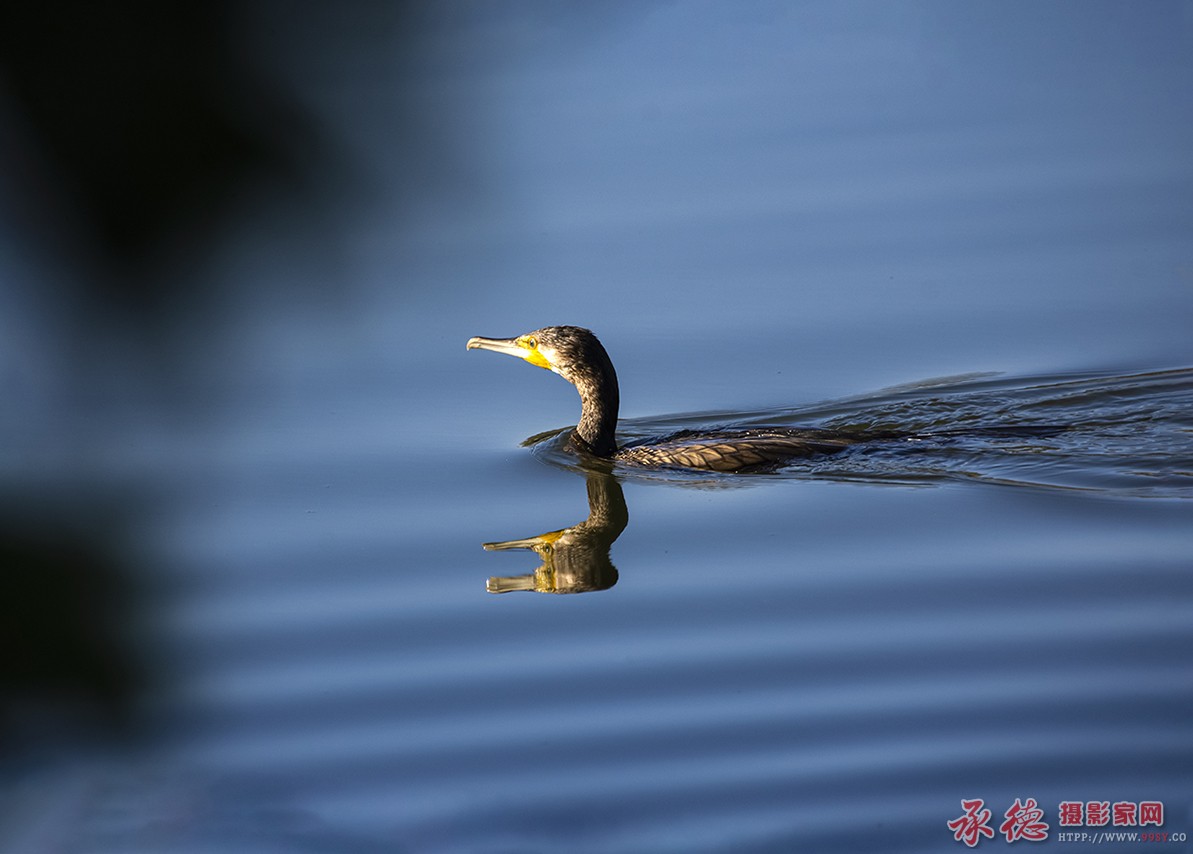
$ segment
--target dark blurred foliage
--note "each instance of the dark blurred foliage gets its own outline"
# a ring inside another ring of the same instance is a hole
[[[0,14],[0,71],[28,138],[26,150],[4,152],[22,193],[27,230],[53,250],[79,253],[78,287],[94,290],[105,308],[156,309],[169,302],[171,279],[148,270],[169,242],[180,241],[197,250],[229,200],[256,175],[272,174],[293,185],[303,181],[298,152],[313,139],[300,114],[246,65],[236,31],[230,25],[231,3],[157,3],[148,1],[8,3]]]
[[[46,283],[51,301],[72,321],[55,344],[77,387],[90,390],[97,375],[90,361],[106,339],[133,341],[147,370],[174,355],[176,334],[213,300],[203,276],[189,275],[213,251],[221,226],[245,194],[276,194],[279,211],[317,205],[320,185],[335,159],[312,119],[264,71],[271,33],[285,31],[303,43],[326,64],[352,50],[351,38],[322,41],[319,15],[338,14],[330,4],[310,20],[308,6],[138,0],[76,1],[0,5],[0,115],[13,119],[0,129],[0,171],[10,192],[5,205],[14,221],[0,224],[65,273]],[[135,529],[134,508],[103,484],[92,484],[32,526],[15,510],[30,498],[7,485],[0,527],[0,743],[26,725],[45,704],[57,711],[50,718],[78,716],[108,732],[130,719],[139,684],[137,656],[124,628],[136,621],[130,589],[137,575],[108,537]],[[352,7],[350,33],[368,33],[380,45],[382,31],[401,27],[403,4],[374,3]],[[117,506],[119,517],[100,535],[90,524],[94,506]],[[167,407],[171,384],[168,370],[154,381]],[[86,406],[70,420],[86,426]],[[218,310],[201,321],[219,323]]]
[[[292,145],[280,146],[279,140],[302,140],[302,119],[242,66],[229,20],[230,3],[118,2],[11,3],[0,10],[0,82],[19,126],[0,136],[2,164],[18,194],[9,201],[21,219],[12,225],[41,252],[57,256],[71,273],[57,282],[56,303],[73,306],[91,335],[111,321],[147,342],[163,342],[182,277],[170,275],[169,265],[202,252],[210,231],[240,187],[265,171],[302,181]],[[135,651],[126,630],[135,617],[132,570],[89,523],[92,510],[77,509],[112,504],[101,486],[86,500],[30,521],[10,503],[0,519],[0,739],[46,728],[47,742],[79,726],[112,734],[129,724],[139,685]]]
[[[6,753],[68,736],[130,734],[136,722],[137,702],[146,674],[147,659],[139,649],[135,627],[139,618],[134,574],[118,548],[100,531],[78,529],[71,515],[32,520],[27,512],[8,512],[0,532],[0,749]],[[5,744],[18,736],[21,744]]]

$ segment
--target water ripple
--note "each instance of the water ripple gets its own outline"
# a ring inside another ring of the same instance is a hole
[[[1093,373],[1012,378],[967,375],[963,377],[925,381],[863,396],[797,408],[742,413],[712,412],[660,418],[623,420],[618,427],[621,442],[636,442],[683,429],[727,429],[772,426],[824,427],[855,435],[896,434],[904,438],[865,443],[834,455],[793,461],[777,472],[753,475],[618,468],[618,473],[630,478],[704,487],[740,486],[758,477],[927,485],[956,480],[1123,497],[1193,498],[1193,367],[1134,373]],[[577,470],[581,463],[564,448],[567,429],[529,438],[536,456],[553,465]]]

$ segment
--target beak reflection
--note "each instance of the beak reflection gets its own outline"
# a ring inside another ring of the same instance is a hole
[[[586,475],[589,512],[588,518],[573,526],[527,538],[482,544],[487,551],[524,549],[534,552],[543,563],[530,574],[490,577],[485,588],[491,593],[503,593],[515,591],[531,591],[543,593],[579,593],[609,589],[618,582],[618,572],[611,562],[609,553],[612,545],[628,524],[628,512],[620,484],[611,474],[589,471]]]

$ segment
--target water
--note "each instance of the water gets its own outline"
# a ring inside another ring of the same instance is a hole
[[[813,477],[839,481],[915,484],[940,482],[952,478],[1040,488],[1077,489],[1108,496],[1190,497],[1193,454],[1193,370],[1178,369],[1131,375],[1099,375],[1016,378],[965,378],[935,380],[843,401],[770,412],[712,413],[662,419],[639,419],[622,424],[621,443],[647,441],[680,430],[752,429],[767,426],[797,426],[829,429],[868,440],[839,454],[792,460],[776,470],[756,473],[764,477]],[[676,485],[743,486],[753,481],[752,475],[647,469],[625,464],[615,469],[621,477],[666,481]],[[567,449],[568,428],[533,437],[524,442],[548,462],[580,472],[593,465],[577,458]]]
[[[1017,799],[1036,798],[1049,828],[1045,851],[1062,847],[1060,802],[1163,802],[1164,825],[1121,829],[1193,834],[1193,548],[1193,159],[1193,17],[1187,4],[926,4],[631,6],[598,14],[538,6],[437,8],[391,20],[278,16],[265,5],[238,21],[253,64],[322,131],[329,181],[312,201],[248,190],[224,216],[199,260],[162,269],[185,293],[171,313],[131,333],[125,315],[82,312],[66,286],[87,268],[20,238],[19,206],[6,202],[1,259],[6,380],[24,404],[0,414],[6,543],[76,531],[82,552],[132,577],[134,658],[147,672],[128,728],[106,728],[68,695],[7,678],[0,825],[4,851],[394,851],[426,852],[960,851],[946,823],[982,797],[1000,849],[1003,814]],[[577,421],[577,395],[557,377],[508,358],[464,350],[469,336],[511,336],[556,322],[593,327],[619,367],[623,440],[712,425],[790,424],[925,435],[747,476],[582,469],[551,433]]]

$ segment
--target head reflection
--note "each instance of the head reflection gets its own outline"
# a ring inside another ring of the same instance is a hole
[[[504,593],[514,591],[531,591],[543,593],[578,593],[608,589],[618,582],[618,573],[609,558],[610,547],[628,524],[628,512],[620,484],[611,474],[599,472],[586,472],[589,517],[574,526],[528,538],[483,544],[486,550],[528,549],[535,552],[543,563],[530,574],[489,578],[486,588],[489,593]]]

